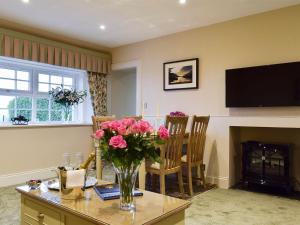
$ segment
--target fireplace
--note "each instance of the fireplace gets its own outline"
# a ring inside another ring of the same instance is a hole
[[[280,187],[284,187],[288,190],[290,188],[300,193],[300,165],[299,161],[300,157],[300,128],[272,127],[261,127],[239,126],[230,126],[230,142],[229,146],[230,150],[230,174],[229,178],[231,187],[236,187],[244,183],[250,183],[250,188],[254,186],[258,186],[258,189],[268,189],[276,191],[272,186],[277,187],[280,182]],[[285,177],[285,179],[280,178]]]
[[[276,187],[285,189],[287,193],[290,193],[292,189],[291,174],[291,166],[292,144],[281,144],[269,143],[254,141],[247,141],[242,143],[242,182],[247,185],[251,183],[263,186]]]

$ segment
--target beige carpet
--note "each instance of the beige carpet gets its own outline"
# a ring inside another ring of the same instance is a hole
[[[0,225],[19,225],[20,205],[20,195],[15,191],[14,187],[8,187],[4,188],[0,188]]]
[[[300,201],[274,196],[249,192],[240,190],[236,190],[212,189],[193,198],[192,201],[192,205],[186,212],[186,224],[191,225],[300,225]]]

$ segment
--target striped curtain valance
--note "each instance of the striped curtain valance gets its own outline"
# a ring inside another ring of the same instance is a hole
[[[30,38],[35,36],[25,34],[23,35],[13,35],[16,34],[21,34],[18,32],[12,32],[13,34],[6,32],[1,32],[5,29],[0,29],[0,51],[0,55],[8,57],[12,57],[22,59],[55,65],[67,67],[80,69],[98,73],[107,74],[111,72],[111,56],[108,54],[89,50],[41,38]]]

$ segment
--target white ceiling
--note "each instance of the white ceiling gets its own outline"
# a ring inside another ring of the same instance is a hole
[[[262,12],[300,3],[300,0],[188,0],[185,5],[178,4],[178,0],[32,0],[27,4],[23,3],[22,0],[0,0],[0,18],[16,22],[22,24],[81,40],[109,47],[115,47],[148,39],[207,25]],[[100,24],[105,24],[107,28],[104,32],[98,28]]]

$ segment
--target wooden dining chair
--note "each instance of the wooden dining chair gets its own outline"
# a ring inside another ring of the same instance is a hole
[[[188,171],[188,177],[189,193],[192,197],[193,195],[192,176],[192,170],[195,166],[197,169],[197,178],[202,180],[203,186],[206,187],[204,171],[205,171],[205,166],[203,162],[203,158],[205,145],[206,136],[206,132],[208,125],[210,117],[208,116],[193,116],[193,118],[187,149],[187,154],[183,156],[182,156],[181,160],[183,164],[183,166],[186,166]]]
[[[167,116],[165,125],[168,129],[171,136],[167,139],[165,144],[160,146],[160,157],[161,163],[146,163],[146,172],[150,173],[152,177],[154,174],[159,175],[160,179],[160,193],[165,195],[165,176],[169,174],[177,173],[179,186],[180,191],[183,196],[184,190],[182,176],[181,158],[182,154],[182,146],[188,120],[188,116],[184,117],[179,117]]]
[[[100,128],[100,124],[103,122],[115,120],[116,119],[115,115],[111,115],[113,116],[92,116],[93,128],[93,132],[97,132],[95,131],[98,130]]]
[[[104,160],[102,163],[101,154],[101,150],[99,145],[99,141],[95,140],[94,139],[94,144],[96,156],[95,165],[96,163],[96,175],[97,179],[102,179],[102,175],[103,167],[105,163]],[[114,115],[111,116],[92,116],[93,126],[93,131],[94,133],[100,128],[100,124],[103,122],[116,120]]]
[[[143,118],[143,116],[141,115],[135,116],[137,115],[133,116],[126,116],[123,118],[132,118],[137,121],[144,119]]]

